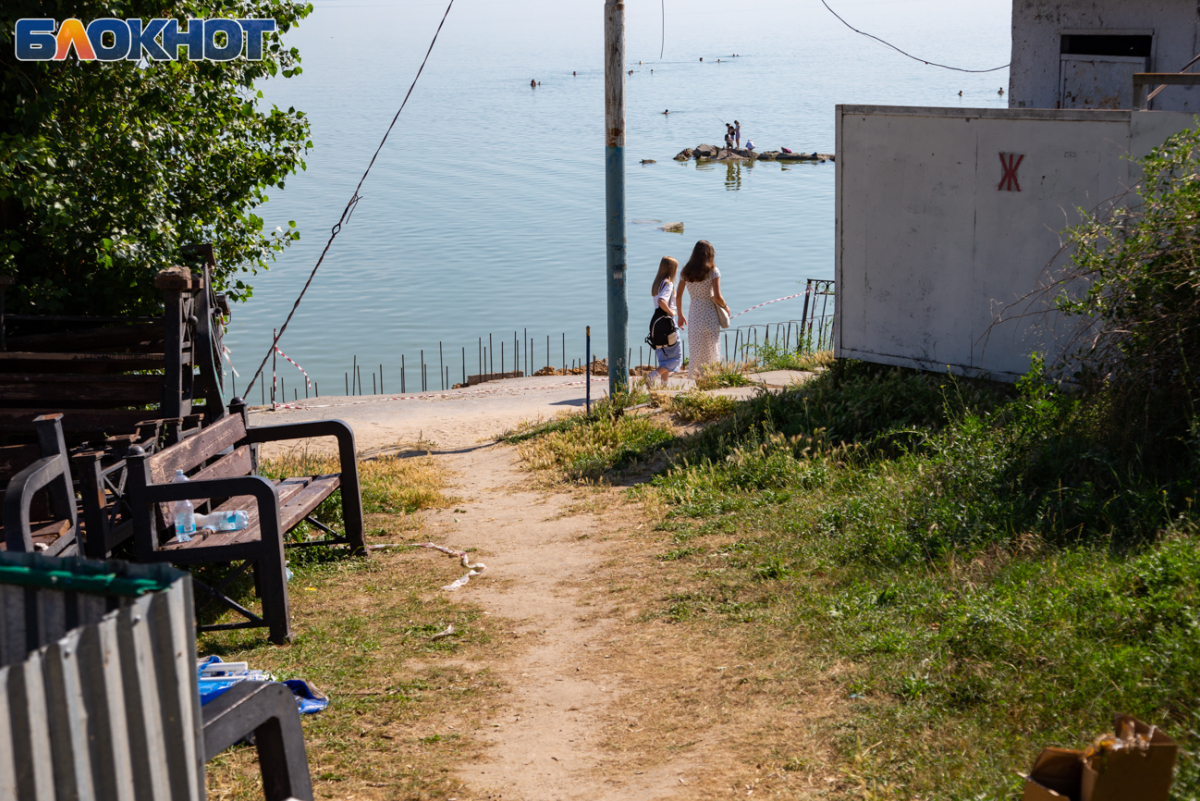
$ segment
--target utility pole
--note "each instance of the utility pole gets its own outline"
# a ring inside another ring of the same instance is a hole
[[[605,125],[606,147],[606,215],[607,261],[606,269],[608,326],[608,371],[611,396],[629,387],[629,366],[627,362],[628,310],[626,291],[627,255],[626,250],[625,173],[625,76],[624,5],[620,0],[605,0]]]

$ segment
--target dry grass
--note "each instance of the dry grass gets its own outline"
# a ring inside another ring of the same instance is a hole
[[[359,472],[361,492],[368,533],[377,536],[419,529],[421,524],[420,510],[434,508],[449,508],[460,500],[443,492],[449,474],[430,454],[414,455],[410,452],[393,455],[382,455],[359,461]],[[313,451],[292,451],[264,461],[260,466],[261,474],[272,477],[297,476],[337,473],[339,469],[337,457]],[[331,507],[340,502],[332,499],[321,506],[318,517],[337,512]]]
[[[453,795],[459,784],[448,776],[454,764],[477,757],[483,746],[474,736],[499,703],[502,687],[488,667],[505,649],[491,618],[437,589],[463,572],[454,561],[428,551],[401,551],[312,568],[300,568],[289,585],[296,640],[287,647],[272,646],[257,632],[228,632],[202,636],[198,644],[200,654],[217,654],[227,661],[246,661],[281,678],[306,677],[331,698],[330,708],[303,720],[311,773],[318,798],[431,799]],[[251,746],[229,749],[208,765],[209,798],[227,801],[261,799],[256,753]],[[453,623],[457,635],[432,642],[430,637]]]
[[[460,788],[448,774],[455,764],[478,756],[483,746],[473,736],[497,705],[501,687],[487,666],[504,652],[490,617],[438,589],[463,574],[457,561],[429,551],[401,549],[378,552],[367,558],[339,557],[336,548],[310,560],[289,551],[295,577],[288,583],[295,641],[286,647],[270,646],[260,630],[222,632],[201,636],[198,653],[219,655],[227,661],[245,661],[280,678],[307,678],[332,699],[329,709],[303,720],[310,767],[318,798],[443,799]],[[453,505],[457,500],[443,493],[448,473],[428,455],[405,458],[386,456],[360,462],[363,500],[372,539],[384,534],[394,543],[399,532],[420,527],[419,510]],[[238,747],[225,752],[208,765],[209,798],[229,800],[261,799],[256,753],[251,747]],[[298,451],[263,463],[264,475],[300,475],[336,472],[336,458]],[[341,513],[336,497],[320,510],[331,517]],[[453,624],[456,635],[434,641],[429,638]]]

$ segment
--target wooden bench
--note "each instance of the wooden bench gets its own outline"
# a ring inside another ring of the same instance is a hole
[[[3,549],[16,552],[31,552],[40,549],[46,556],[63,556],[78,553],[78,519],[67,453],[61,423],[62,414],[38,416],[33,422],[39,442],[35,445],[13,445],[0,447],[0,486],[5,486],[3,507]]]
[[[163,292],[164,310],[162,317],[107,317],[5,313],[5,296],[15,284],[12,276],[0,276],[0,440],[5,444],[26,444],[32,441],[32,419],[47,412],[61,412],[65,440],[70,447],[132,432],[145,418],[181,418],[193,413],[193,401],[204,400],[194,407],[210,422],[223,416],[221,319],[228,314],[227,302],[213,292],[210,272],[215,267],[210,247],[194,248],[200,261],[196,270],[176,266],[158,274],[154,285]]]
[[[204,603],[215,600],[247,619],[240,623],[200,626],[201,631],[268,626],[271,640],[278,643],[291,640],[284,549],[288,546],[348,544],[356,553],[366,554],[361,500],[353,431],[343,421],[331,420],[256,427],[248,427],[246,404],[235,398],[228,415],[185,440],[149,455],[136,445],[127,452],[128,475],[125,495],[130,505],[136,557],[141,562],[163,561],[182,566],[239,562],[214,586],[194,582],[208,597]],[[262,443],[328,436],[337,437],[341,474],[270,480],[257,475],[256,446]],[[227,532],[199,532],[190,542],[176,542],[174,534],[173,502],[190,499],[198,511],[248,510],[249,527]],[[253,567],[264,614],[258,616],[229,597],[224,590],[249,567]],[[310,516],[318,505],[340,488],[345,532],[340,535]],[[285,535],[306,520],[329,535],[319,540],[285,543]],[[178,469],[190,478],[189,483],[172,483]]]

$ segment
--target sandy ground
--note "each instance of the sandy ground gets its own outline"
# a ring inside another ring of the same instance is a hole
[[[831,712],[822,686],[793,688],[807,703],[782,708],[750,678],[771,667],[748,665],[720,638],[706,638],[662,620],[641,618],[645,600],[664,593],[667,570],[637,506],[623,501],[618,489],[540,486],[521,467],[514,447],[495,443],[494,435],[521,422],[584,405],[584,385],[567,377],[503,381],[481,387],[490,392],[433,394],[410,399],[323,398],[298,408],[253,412],[252,424],[337,417],[354,427],[360,452],[383,450],[401,441],[434,440],[433,453],[456,476],[450,492],[463,499],[454,509],[429,512],[421,537],[457,548],[473,548],[472,557],[488,568],[461,590],[462,597],[505,621],[506,634],[521,643],[514,657],[489,667],[509,690],[501,712],[472,733],[487,746],[483,757],[456,770],[466,789],[458,798],[546,801],[585,799],[590,801],[747,796],[817,797],[830,791],[833,780],[823,776],[827,748],[812,737],[812,721]],[[803,773],[773,769],[758,757],[767,741],[773,753],[786,753],[812,768]],[[774,387],[803,376],[793,374],[766,377]],[[759,388],[741,388],[720,392],[747,397]],[[596,381],[593,390],[598,395],[607,382]]]
[[[584,376],[550,376],[502,380],[467,389],[397,395],[333,396],[287,402],[274,411],[262,406],[251,409],[251,425],[339,418],[352,425],[359,454],[371,454],[401,443],[427,442],[440,451],[465,448],[488,440],[524,421],[552,418],[564,411],[583,409],[587,401]],[[777,388],[805,378],[808,373],[776,371],[760,374],[758,379],[766,387]],[[596,400],[608,393],[608,378],[595,376],[591,382],[591,399]],[[758,391],[754,386],[715,391],[732,397],[749,397]],[[667,387],[672,392],[684,391],[694,386],[690,380],[674,377]]]

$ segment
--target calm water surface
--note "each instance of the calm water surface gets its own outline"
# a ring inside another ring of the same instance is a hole
[[[606,350],[602,2],[457,0],[423,76],[363,189],[363,199],[336,242],[279,347],[306,368],[324,394],[342,394],[353,355],[364,365],[364,384],[370,392],[370,371],[383,364],[388,392],[398,392],[401,354],[408,364],[407,391],[417,386],[413,366],[421,349],[435,365],[441,339],[453,381],[462,379],[461,347],[465,347],[468,372],[477,372],[477,337],[504,339],[509,370],[513,332],[528,329],[537,363],[544,365],[547,334],[554,363],[562,361],[562,333],[567,335],[567,360],[583,357],[583,326],[590,325],[601,357]],[[635,357],[651,312],[650,284],[661,255],[685,260],[697,238],[715,244],[724,293],[735,311],[795,292],[805,278],[833,278],[835,164],[680,164],[671,159],[681,148],[722,141],[725,122],[736,118],[759,149],[833,152],[835,103],[1003,107],[1008,71],[971,75],[926,67],[847,30],[815,0],[745,0],[740,3],[666,0],[666,52],[660,60],[660,4],[627,1],[627,219],[685,222],[685,234],[660,233],[652,223],[628,225],[630,337]],[[263,85],[269,101],[307,111],[315,146],[306,159],[308,168],[276,193],[262,211],[270,227],[295,219],[304,238],[254,280],[254,298],[235,309],[228,339],[243,389],[299,291],[420,63],[445,3],[317,0],[315,12],[287,37],[303,53],[303,75]],[[990,0],[966,4],[940,0],[833,0],[831,4],[851,22],[926,58],[969,67],[990,68],[1008,62],[1010,1]],[[761,323],[798,318],[799,302],[789,300],[742,316],[738,322]],[[301,382],[291,366],[284,375],[289,399]]]

